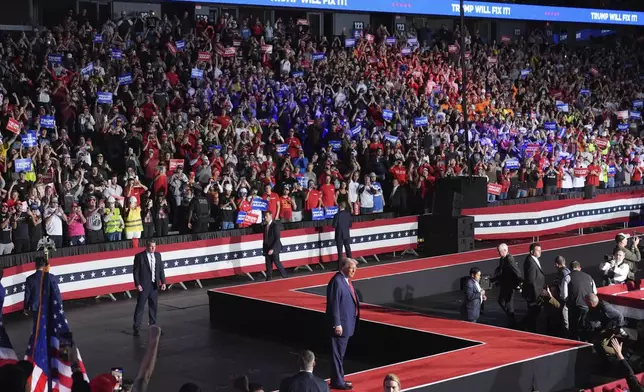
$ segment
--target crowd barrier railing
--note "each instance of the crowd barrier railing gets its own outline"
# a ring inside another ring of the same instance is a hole
[[[195,281],[200,285],[200,280],[237,275],[246,275],[252,278],[252,273],[262,273],[266,267],[262,253],[262,232],[254,233],[254,228],[223,232],[184,236],[176,236],[157,239],[157,251],[162,254],[167,283],[185,286],[184,282]],[[134,254],[143,251],[144,241],[139,241],[140,247],[133,247],[132,243],[110,244],[114,248],[91,252],[94,248],[75,249],[79,254],[61,254],[65,249],[57,251],[50,260],[51,271],[56,277],[64,300],[105,296],[115,300],[114,293],[128,293],[134,288],[132,272]],[[385,253],[410,251],[417,247],[418,216],[394,218],[391,214],[389,218],[377,217],[357,219],[351,228],[351,245],[353,258],[365,258]],[[328,226],[329,222],[302,222],[295,225],[286,226],[281,235],[282,248],[281,260],[285,267],[296,267],[304,265],[319,265],[338,260],[333,228]],[[34,263],[24,261],[6,268],[2,282],[6,292],[3,313],[21,310],[23,305],[26,277],[34,272]],[[198,239],[205,236],[218,238]]]

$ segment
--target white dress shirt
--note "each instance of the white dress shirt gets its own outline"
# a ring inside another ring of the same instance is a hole
[[[541,266],[539,261],[538,258],[533,255],[531,255],[531,256],[536,263],[539,268],[541,269]]]
[[[152,282],[154,283],[155,281],[155,257],[154,253],[146,252],[146,253],[148,257],[149,266],[150,266]]]

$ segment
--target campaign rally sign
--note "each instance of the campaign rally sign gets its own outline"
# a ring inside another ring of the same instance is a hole
[[[286,153],[288,149],[288,144],[281,144],[277,145],[277,152],[280,154],[286,154]]]
[[[556,106],[557,110],[563,112],[569,112],[569,105],[564,103],[558,103]]]
[[[121,50],[116,49],[112,49],[111,51],[111,55],[113,59],[118,60],[122,59],[122,55],[123,55]]]
[[[487,193],[493,195],[497,195],[497,196],[501,194],[501,190],[502,188],[501,184],[495,183],[488,183],[487,186]]]
[[[183,51],[185,48],[185,41],[181,40],[175,42],[175,46],[178,51]]]
[[[539,151],[540,149],[540,145],[538,144],[528,144],[526,147],[525,152],[528,154],[533,155]]]
[[[581,89],[579,93],[581,94],[579,95],[584,95],[589,96],[591,94],[589,89]]]
[[[55,120],[53,116],[42,116],[40,119],[40,126],[43,128],[48,128],[53,129],[55,126]]]
[[[408,38],[407,43],[411,46],[417,46],[418,44],[418,39],[413,37],[412,38]]]
[[[171,42],[167,42],[166,45],[166,46],[171,53],[174,54],[176,53],[176,48]]]
[[[588,173],[588,169],[586,168],[574,168],[574,175],[577,177],[585,177]]]
[[[338,206],[333,206],[325,208],[325,218],[327,219],[331,218],[338,213]]]
[[[178,166],[183,166],[184,162],[184,160],[182,159],[170,159],[169,165],[169,169],[167,169],[171,172],[175,172],[176,171]]]
[[[498,60],[498,58],[496,57],[488,56],[487,59],[488,63],[491,64],[497,64]]]
[[[612,174],[614,175],[616,171],[616,169],[614,165],[612,165],[608,167],[607,172],[608,174]]]
[[[265,200],[258,197],[257,197],[252,200],[251,207],[251,209],[256,210],[262,211],[266,211],[268,208],[268,201]]]
[[[502,36],[501,37],[501,42],[506,43],[507,43],[511,42],[512,38],[510,37],[512,36],[504,35]]]
[[[297,21],[297,25],[300,26],[300,25],[303,26],[308,26],[309,24],[309,23],[308,19],[298,19]]]
[[[345,41],[345,46],[346,48],[355,47],[356,41],[356,39],[354,38],[346,38]]]
[[[521,78],[522,77],[527,77],[531,72],[531,70],[529,69],[524,69],[520,71]]]
[[[597,147],[603,150],[604,149],[608,146],[608,140],[604,139],[596,139],[595,143]]]
[[[273,53],[273,45],[263,44],[261,47],[261,51],[262,53],[271,54]]]
[[[323,208],[314,208],[310,211],[312,211],[312,220],[316,221],[319,220],[324,220],[325,218],[325,212]]]
[[[49,63],[56,64],[62,63],[62,54],[50,54],[49,56],[48,54],[48,59]]]
[[[420,116],[422,117],[418,117],[414,118],[414,125],[418,127],[420,126],[424,126],[428,125],[428,120],[427,116]]]
[[[247,216],[246,212],[240,211],[237,215],[236,224],[243,224],[246,216]]]
[[[353,36],[355,39],[359,39],[362,35],[362,31],[360,30],[354,30],[353,32]]]
[[[119,76],[119,85],[128,85],[132,83],[133,81],[133,79],[131,73],[127,73]]]
[[[98,92],[97,95],[97,102],[100,104],[112,104],[113,102],[113,93],[111,92]]]
[[[350,133],[352,137],[358,135],[361,131],[362,127],[361,124],[359,124],[350,129]]]
[[[618,130],[624,132],[624,131],[628,131],[629,127],[629,125],[627,124],[618,124]]]
[[[615,112],[617,119],[621,120],[626,119],[628,118],[629,114],[630,113],[626,110],[621,110],[623,111],[619,111]]]
[[[33,130],[29,130],[26,134],[21,135],[21,140],[23,147],[27,148],[32,147],[36,147],[38,143],[37,131]]]
[[[204,71],[202,69],[194,68],[193,68],[191,72],[191,78],[196,79],[203,79],[203,75]]]
[[[644,101],[642,100],[634,100],[632,103],[633,108],[642,108],[644,105]]]
[[[557,127],[556,122],[545,122],[544,124],[544,128],[545,130],[549,130],[553,131],[556,130]]]
[[[332,151],[336,152],[341,150],[341,141],[339,140],[331,140],[327,143],[332,147]]]
[[[394,135],[388,134],[386,135],[385,136],[385,140],[389,142],[394,145],[398,142],[398,137]]]
[[[206,62],[210,62],[211,60],[211,56],[210,52],[206,52],[202,51],[203,52],[199,52],[198,57],[198,61]]]
[[[411,48],[407,47],[406,47],[401,50],[401,54],[405,55],[409,55],[411,52]]]
[[[32,167],[32,160],[29,158],[25,158],[23,159],[18,159],[14,160],[14,164],[15,166],[14,171],[17,173],[30,171]]]
[[[90,74],[93,70],[93,63],[90,62],[87,66],[81,69],[81,73],[82,75],[86,75]]]
[[[387,37],[385,41],[386,45],[392,46],[396,44],[397,42],[396,38],[394,37]]]
[[[291,74],[293,78],[300,78],[304,76],[304,72],[302,71],[293,71]]]
[[[633,119],[641,119],[641,112],[639,111],[631,111],[630,114],[630,118]]]
[[[505,161],[505,168],[512,169],[517,169],[521,166],[520,165],[518,158],[510,158]]]
[[[389,121],[390,121],[394,118],[393,117],[394,114],[392,110],[384,109],[382,112],[383,119]]]
[[[103,38],[102,34],[98,34],[98,33],[94,35],[93,42],[96,43],[103,43]]]
[[[21,129],[20,124],[18,121],[13,118],[9,118],[6,128],[8,130],[16,134],[18,134],[19,133]]]
[[[325,59],[326,57],[325,53],[317,52],[319,53],[313,53],[312,56],[312,60],[316,61],[320,61]]]

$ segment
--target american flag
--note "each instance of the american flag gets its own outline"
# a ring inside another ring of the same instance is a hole
[[[0,307],[0,366],[3,366],[7,364],[13,364],[17,362],[17,357],[10,340],[3,325],[1,306]],[[0,292],[2,292],[1,296],[4,294],[4,288],[0,284]],[[1,300],[0,304],[2,304]]]
[[[59,336],[71,334],[63,308],[61,295],[55,279],[49,272],[37,271],[39,275],[37,280],[39,289],[38,297],[39,301],[38,311],[34,321],[33,331],[30,338],[25,359],[33,363],[34,367],[29,383],[31,392],[43,392],[48,391],[48,382],[51,377],[52,392],[70,392],[72,387],[72,363],[61,356]],[[86,380],[88,380],[85,368],[77,348],[78,365]],[[49,356],[51,356],[51,370],[49,366]],[[48,347],[48,334],[50,343],[52,347]]]

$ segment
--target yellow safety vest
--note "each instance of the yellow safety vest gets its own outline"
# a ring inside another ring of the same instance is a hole
[[[141,210],[140,206],[135,208],[130,208],[126,217],[125,218],[125,233],[136,232],[142,232],[143,228],[141,218]]]
[[[106,216],[110,210],[112,215],[109,220],[110,221],[105,222],[104,227],[104,232],[107,234],[116,233],[121,232],[121,220],[119,219],[120,215],[120,210],[117,208],[112,209],[106,208]]]

